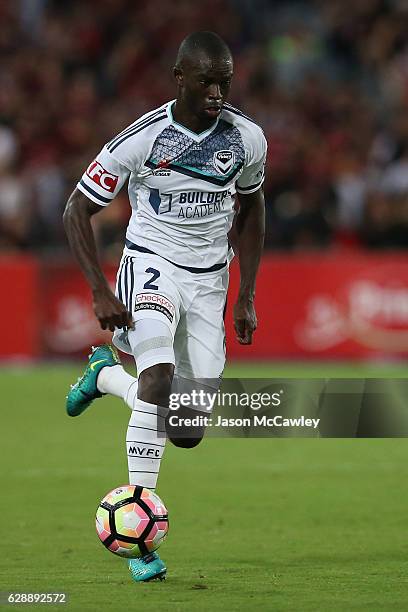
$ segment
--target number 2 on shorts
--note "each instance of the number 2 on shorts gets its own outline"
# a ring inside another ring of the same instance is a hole
[[[145,289],[158,290],[159,286],[151,283],[153,283],[158,279],[160,275],[159,271],[151,267],[150,267],[145,270],[146,273],[152,274],[152,276],[149,280],[145,282],[144,286],[143,286]]]

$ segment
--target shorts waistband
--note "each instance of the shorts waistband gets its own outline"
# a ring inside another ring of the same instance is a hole
[[[127,239],[125,241],[125,245],[127,249],[147,254],[152,254],[160,257],[166,261],[179,268],[188,271],[192,273],[203,273],[214,272],[222,269],[226,267],[227,262],[216,264],[212,266],[207,268],[203,268],[184,266],[176,263],[156,253],[145,247],[136,244]]]

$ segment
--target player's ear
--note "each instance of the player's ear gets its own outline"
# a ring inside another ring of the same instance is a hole
[[[173,72],[177,85],[180,86],[183,84],[183,75],[181,67],[175,66],[173,70]]]

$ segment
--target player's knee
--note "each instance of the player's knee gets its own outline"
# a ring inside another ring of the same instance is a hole
[[[177,411],[177,419],[175,424],[172,418],[176,413],[174,411],[170,411],[166,419],[166,428],[167,436],[174,445],[181,448],[194,448],[200,443],[204,436],[205,432],[205,427],[199,422],[198,424],[194,422],[204,416],[200,412],[184,406],[181,406]]]
[[[157,364],[143,371],[139,377],[138,398],[146,402],[163,406],[168,406],[174,370],[174,366],[171,364]]]
[[[169,437],[170,441],[177,447],[182,448],[193,448],[197,446],[202,440],[203,436],[201,437],[189,438],[185,438]]]

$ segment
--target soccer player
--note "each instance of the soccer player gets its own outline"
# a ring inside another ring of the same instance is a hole
[[[228,282],[229,245],[227,237],[234,215],[234,199],[237,192],[240,205],[236,220],[240,276],[239,294],[234,309],[234,323],[238,341],[245,345],[250,344],[257,324],[254,306],[255,281],[264,238],[264,200],[262,188],[267,143],[260,127],[239,110],[226,103],[233,73],[233,61],[229,47],[213,32],[195,32],[181,42],[174,71],[177,90],[177,98],[142,116],[110,141],[90,164],[69,199],[64,214],[64,224],[71,247],[92,290],[94,312],[102,328],[113,332],[113,345],[135,357],[138,379],[124,371],[114,347],[106,345],[93,349],[85,372],[67,395],[67,411],[70,416],[80,415],[94,399],[108,393],[122,398],[132,410],[126,439],[130,483],[155,489],[165,444],[166,419],[174,375],[187,380],[221,378],[225,363],[223,318]],[[112,292],[99,264],[90,218],[115,198],[127,179],[132,214],[127,229],[124,251],[117,275],[116,294]],[[136,582],[165,577],[166,566],[156,553],[127,562]],[[192,437],[177,437],[177,433],[168,433],[174,445],[191,448],[200,442],[205,430],[198,428]]]

